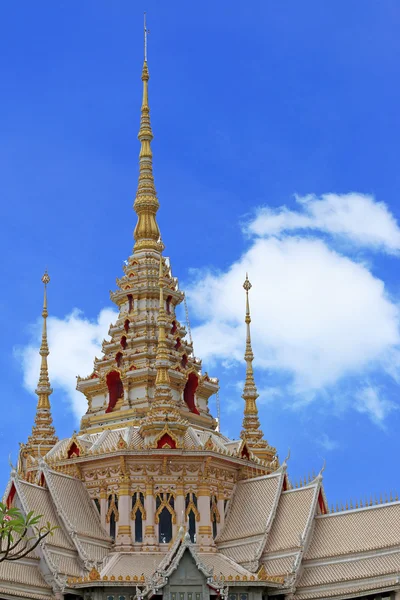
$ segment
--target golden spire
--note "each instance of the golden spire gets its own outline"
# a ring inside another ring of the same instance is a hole
[[[44,299],[42,315],[43,319],[42,338],[40,350],[41,362],[38,385],[35,391],[38,397],[37,410],[36,409],[35,423],[32,429],[32,435],[28,438],[27,451],[31,454],[39,454],[39,447],[43,448],[44,453],[48,451],[58,441],[52,422],[51,409],[49,397],[52,393],[49,378],[47,358],[49,354],[47,335],[47,319],[48,315],[47,306],[47,285],[51,281],[46,269],[42,279],[44,286]]]
[[[252,363],[254,358],[251,342],[250,324],[251,320],[249,304],[249,291],[252,287],[246,272],[246,279],[243,286],[246,292],[246,314],[245,318],[246,328],[246,348],[244,357],[246,362],[246,377],[242,397],[245,401],[244,417],[242,427],[241,438],[247,441],[250,446],[255,445],[259,447],[265,447],[268,443],[263,439],[263,433],[260,428],[260,423],[258,417],[258,411],[256,403],[258,396],[257,388],[255,383]]]
[[[168,370],[169,364],[169,358],[166,339],[166,328],[167,324],[166,311],[164,305],[163,289],[164,285],[163,276],[163,265],[162,256],[160,256],[159,271],[159,302],[158,325],[159,332],[156,356],[156,366],[157,370],[156,383],[156,397],[162,392],[164,396],[166,391],[169,397],[171,395],[169,374]],[[167,388],[165,392],[163,388]]]
[[[166,328],[168,323],[167,316],[164,304],[164,297],[163,290],[164,286],[163,263],[162,255],[160,256],[159,275],[159,288],[160,292],[159,301],[158,324],[158,330],[159,330],[155,364],[157,373],[156,375],[154,401],[151,406],[150,415],[146,420],[154,423],[154,420],[177,419],[179,420],[180,416],[172,397],[170,376],[169,375],[169,368],[170,364],[166,334]]]
[[[135,246],[134,250],[161,250],[160,237],[160,232],[156,219],[156,215],[159,205],[154,184],[151,144],[153,137],[150,120],[150,112],[148,100],[148,88],[149,74],[147,62],[147,38],[149,31],[146,25],[146,13],[144,16],[144,62],[142,71],[143,91],[143,98],[142,102],[140,127],[138,137],[141,143],[141,147],[139,155],[139,178],[136,196],[134,204],[134,208],[138,216],[138,221],[134,231]]]

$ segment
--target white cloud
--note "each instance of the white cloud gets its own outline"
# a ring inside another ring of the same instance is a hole
[[[356,398],[356,409],[361,413],[365,413],[377,424],[382,426],[388,414],[394,410],[398,410],[399,406],[390,400],[386,399],[382,394],[380,389],[375,386],[369,385],[357,391]]]
[[[325,433],[323,433],[320,437],[316,439],[316,442],[320,447],[329,452],[335,450],[339,447],[339,443],[331,438]]]
[[[373,361],[384,359],[386,353],[400,342],[398,326],[399,310],[386,296],[383,282],[373,276],[366,267],[347,258],[330,249],[320,240],[292,238],[257,239],[248,251],[224,273],[201,273],[197,282],[187,291],[192,308],[203,323],[193,330],[196,352],[205,359],[243,360],[244,340],[244,293],[241,286],[247,271],[253,285],[250,295],[252,318],[252,335],[257,364],[261,368],[278,370],[292,374],[298,390],[318,389],[335,382],[345,375],[358,372]]]
[[[248,231],[252,234],[259,236],[278,236],[284,233],[305,230],[316,230],[337,236],[343,236],[355,244],[373,249],[383,250],[389,253],[397,253],[400,249],[400,229],[392,215],[385,204],[381,202],[375,202],[373,196],[355,193],[341,194],[324,194],[319,198],[314,195],[308,195],[304,197],[294,196],[299,206],[299,210],[293,211],[284,206],[277,209],[266,207],[260,209],[256,217],[248,226]]]
[[[288,222],[273,227],[266,217],[261,228],[262,217],[272,213],[266,209],[248,227],[249,232],[258,232],[248,250],[224,272],[198,271],[197,278],[187,291],[190,304],[200,324],[193,329],[196,353],[206,362],[225,361],[232,364],[242,363],[245,342],[244,315],[245,296],[242,286],[246,271],[253,285],[250,295],[252,319],[252,335],[256,368],[278,375],[287,382],[281,389],[293,405],[308,403],[352,374],[360,376],[374,369],[396,379],[400,377],[399,343],[399,308],[388,296],[383,282],[372,274],[365,265],[341,254],[322,239],[282,234],[289,227]],[[350,206],[347,234],[351,239],[372,240],[376,247],[395,248],[398,227],[384,205],[374,204],[371,198],[353,194],[343,197],[323,196],[323,200],[308,198],[306,202],[312,205],[312,215],[328,214],[327,207],[320,211],[321,203],[335,204],[334,198],[342,198],[336,230],[345,236],[345,206]],[[362,205],[371,215],[376,214],[376,231],[351,221]],[[334,220],[314,218],[313,227],[322,222],[320,229],[334,231]],[[371,407],[364,412],[376,422],[380,419]],[[257,237],[262,233],[281,232],[281,237]],[[300,213],[289,218],[298,217],[296,228],[304,215]],[[384,419],[389,405],[380,413]],[[353,211],[351,198],[357,206]]]
[[[101,342],[107,337],[110,324],[116,320],[117,316],[116,312],[110,309],[103,309],[95,321],[88,320],[78,309],[74,310],[62,320],[51,316],[48,320],[48,339],[50,351],[50,355],[48,359],[51,383],[54,390],[61,390],[66,394],[74,414],[78,419],[87,411],[87,403],[85,397],[75,389],[77,375],[86,376],[92,372],[94,356],[101,357]],[[24,384],[29,391],[34,391],[37,384],[40,366],[39,350],[41,334],[41,323],[39,321],[35,332],[35,340],[30,344],[17,352],[22,358],[24,374]]]
[[[385,205],[374,202],[372,197],[356,194],[338,196],[327,194],[318,199],[313,196],[299,199],[300,211],[262,209],[247,229],[253,238],[247,251],[224,271],[197,271],[187,291],[189,302],[199,324],[193,328],[194,348],[207,369],[214,363],[226,367],[241,365],[243,378],[245,337],[244,314],[245,295],[242,286],[246,271],[253,285],[250,295],[252,318],[252,336],[260,387],[260,404],[289,399],[292,407],[311,402],[324,391],[325,397],[338,398],[342,407],[353,406],[380,425],[395,405],[367,386],[357,393],[356,402],[347,402],[351,387],[343,388],[347,376],[364,376],[373,370],[400,381],[400,353],[399,308],[388,296],[384,283],[370,272],[367,266],[341,254],[329,245],[330,237],[324,240],[298,234],[303,229],[339,234],[357,243],[392,252],[400,247],[398,226]],[[64,391],[70,401],[74,414],[79,418],[86,410],[86,400],[75,388],[77,374],[84,376],[92,372],[94,356],[101,356],[101,342],[107,336],[109,325],[118,315],[111,309],[103,309],[95,321],[89,320],[76,309],[63,319],[49,318],[50,374],[53,387]],[[35,389],[38,377],[40,333],[38,328],[35,342],[22,350],[25,386],[31,390]],[[230,399],[224,400],[224,404],[232,414],[242,408],[242,381]],[[342,394],[336,394],[334,388],[340,381]],[[260,371],[268,375],[267,379],[259,378]]]

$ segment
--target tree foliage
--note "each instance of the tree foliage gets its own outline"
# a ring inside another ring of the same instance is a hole
[[[25,516],[21,510],[15,507],[10,509],[4,504],[0,502],[0,562],[5,560],[12,561],[16,561],[26,556],[39,545],[41,541],[49,535],[53,535],[54,530],[58,527],[52,527],[49,522],[39,527],[39,522],[43,515],[35,515],[33,511],[30,512]]]

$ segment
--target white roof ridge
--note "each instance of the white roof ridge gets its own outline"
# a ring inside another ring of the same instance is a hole
[[[356,508],[352,508],[341,510],[337,512],[330,512],[326,514],[322,515],[316,515],[315,519],[321,519],[329,517],[339,517],[351,513],[355,513],[359,512],[373,509],[377,509],[391,506],[400,505],[400,500],[395,501],[382,503],[383,504],[375,504]]]

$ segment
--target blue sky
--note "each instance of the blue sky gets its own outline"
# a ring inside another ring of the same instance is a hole
[[[399,59],[400,8],[396,0],[364,3],[349,0],[332,3],[307,2],[134,2],[23,0],[1,6],[0,175],[2,200],[0,277],[2,281],[0,359],[3,387],[0,475],[6,485],[9,452],[16,456],[19,441],[27,440],[35,412],[36,353],[42,297],[40,278],[46,265],[52,278],[49,290],[52,396],[54,420],[60,438],[77,428],[74,377],[87,369],[112,317],[108,293],[131,250],[135,216],[131,208],[136,188],[144,10],[148,11],[150,91],[156,185],[161,205],[158,219],[173,271],[188,294],[196,355],[204,356],[204,369],[221,379],[222,430],[237,437],[241,421],[241,386],[244,377],[243,280],[247,268],[252,282],[253,334],[262,426],[269,443],[276,445],[282,459],[291,447],[290,471],[294,479],[320,468],[326,457],[325,486],[330,503],[398,489],[400,348],[399,317],[400,186]]]

